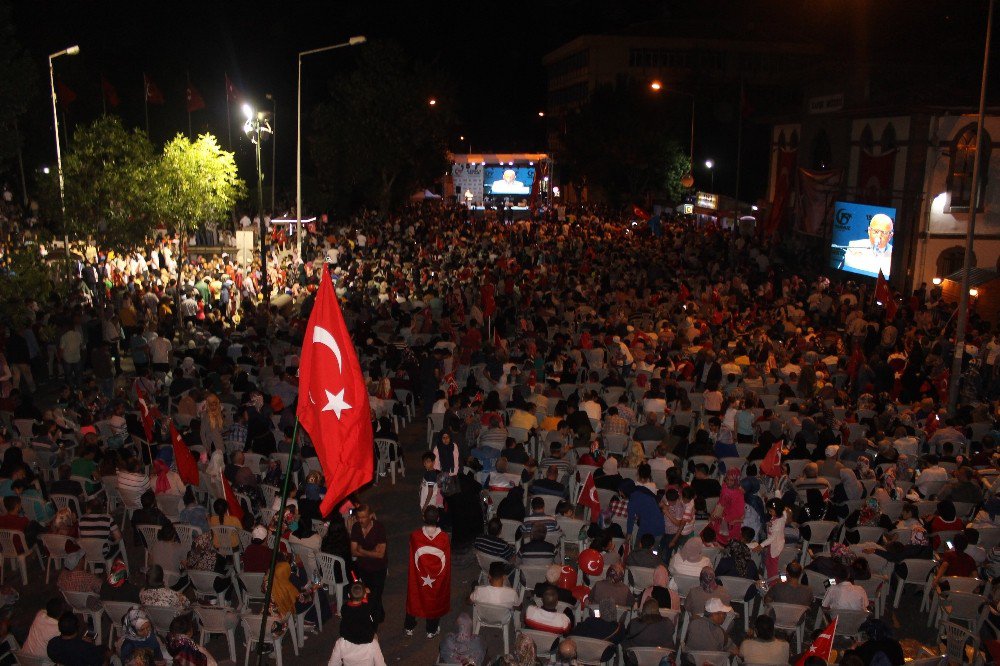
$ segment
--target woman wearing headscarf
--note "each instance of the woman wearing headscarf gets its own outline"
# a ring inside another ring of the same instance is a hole
[[[699,574],[699,584],[689,590],[684,602],[684,610],[695,615],[705,614],[705,603],[711,598],[717,598],[728,606],[732,598],[730,593],[718,583],[715,573],[710,566],[705,566]]]
[[[178,474],[170,469],[168,463],[160,459],[156,459],[153,463],[154,475],[154,493],[157,495],[165,494],[179,496],[183,495],[185,491],[185,485]]]
[[[199,433],[202,445],[210,452],[221,451],[225,449],[223,434],[224,426],[224,417],[220,399],[214,393],[210,393],[205,397],[204,409],[201,420]]]
[[[227,568],[225,560],[218,552],[214,545],[212,532],[206,532],[196,536],[192,542],[192,546],[186,559],[187,570],[214,572],[218,574],[225,574]],[[229,594],[228,590],[232,587],[230,578],[226,576],[221,576],[216,579],[214,587],[216,592]]]
[[[701,537],[692,537],[671,557],[669,568],[671,574],[698,577],[705,567],[710,566],[710,560],[703,553],[705,547]]]
[[[190,614],[184,614],[177,617],[172,620],[165,643],[166,650],[172,657],[173,666],[216,666],[217,662],[211,654],[193,640],[193,623]]]
[[[838,518],[846,518],[848,511],[845,502],[863,499],[866,493],[864,487],[858,479],[854,470],[847,468],[843,468],[839,470],[839,474],[841,481],[834,489],[832,497],[832,501],[837,505],[836,509]]]
[[[717,576],[732,576],[755,580],[759,578],[759,572],[750,550],[746,543],[741,540],[733,540],[727,545],[723,556],[716,567],[715,572]]]
[[[864,505],[858,510],[850,514],[845,521],[846,531],[845,542],[855,544],[860,542],[860,534],[854,528],[861,526],[866,527],[879,527],[886,530],[892,529],[893,521],[883,513],[877,497],[873,496],[866,499]]]
[[[661,609],[681,609],[681,604],[680,597],[677,590],[676,583],[672,582],[667,568],[663,565],[659,565],[654,570],[652,578],[651,585],[644,590],[640,599],[640,608],[650,598],[656,599]]]
[[[889,467],[884,473],[877,486],[872,493],[872,497],[876,498],[880,505],[884,505],[886,502],[895,501],[900,501],[904,499],[904,495],[901,490],[896,484],[897,472],[895,467]]]
[[[632,606],[634,600],[633,595],[628,586],[624,583],[625,575],[625,567],[619,562],[609,566],[605,579],[595,582],[590,592],[589,601],[590,605],[598,605],[607,598],[614,602],[616,606]]]
[[[119,652],[119,656],[123,663],[127,663],[129,658],[138,649],[148,649],[152,651],[154,661],[163,661],[163,654],[149,618],[145,611],[137,606],[130,609],[124,616],[122,620],[122,634],[123,638]]]
[[[518,632],[515,638],[513,649],[510,653],[504,656],[497,662],[497,666],[538,666],[537,651],[536,646],[533,639],[524,633]]]
[[[481,637],[473,633],[472,629],[473,625],[472,620],[467,613],[461,613],[456,619],[456,631],[446,634],[441,644],[438,662],[452,664],[460,664],[464,666],[483,666],[486,654],[486,647]]]
[[[745,511],[745,502],[743,489],[740,485],[741,471],[735,467],[726,472],[718,502],[712,514],[713,519],[711,525],[716,531],[718,544],[725,545],[731,540],[738,538],[743,522]]]

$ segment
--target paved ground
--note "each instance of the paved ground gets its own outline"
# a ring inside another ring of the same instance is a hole
[[[411,474],[391,485],[388,479],[362,493],[363,499],[372,505],[387,529],[390,570],[384,598],[388,616],[378,635],[387,663],[406,661],[415,664],[435,664],[440,637],[426,640],[421,623],[414,637],[406,637],[402,629],[406,589],[408,534],[418,527],[417,493],[419,458],[426,445],[424,421],[419,417],[401,433],[406,465]],[[19,577],[8,572],[6,581],[20,591],[21,599],[12,617],[14,630],[25,629],[38,609],[56,592],[55,576],[47,586],[35,560],[29,560],[29,586],[22,588]],[[478,575],[478,567],[472,552],[465,550],[453,554],[452,611],[442,622],[442,633],[453,630],[455,617],[464,610],[472,613],[465,600]],[[936,629],[927,627],[926,617],[918,612],[921,596],[908,590],[904,595],[898,612],[890,608],[887,619],[898,636],[933,644]],[[300,658],[307,663],[325,663],[339,632],[335,620],[325,625],[321,634],[308,637]],[[502,644],[498,630],[487,629],[482,632],[491,657],[502,653]],[[223,638],[215,638],[209,644],[209,649],[218,659],[224,659],[228,652]],[[733,632],[735,641],[742,638],[742,622],[736,621]],[[242,658],[244,651],[242,636],[237,633],[238,655]],[[285,664],[293,657],[290,644],[285,643]],[[908,655],[916,643],[909,639],[906,643]],[[131,562],[142,562],[137,550],[131,558]]]

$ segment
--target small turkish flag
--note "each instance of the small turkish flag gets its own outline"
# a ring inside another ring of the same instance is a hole
[[[149,104],[163,105],[165,101],[162,91],[158,87],[145,73],[144,75],[145,101]]]
[[[633,205],[632,210],[633,215],[638,219],[642,221],[648,221],[650,218],[650,214],[645,211],[637,205]]]
[[[233,83],[226,73],[225,77],[225,81],[227,97],[227,102],[231,102],[238,101],[238,99],[242,97],[242,94],[238,91]]]
[[[115,109],[119,104],[119,98],[116,90],[112,84],[102,75],[101,80],[102,93],[108,105]]]
[[[496,289],[495,285],[491,283],[486,283],[481,288],[481,299],[483,315],[490,318],[496,311],[495,293]]]
[[[186,108],[188,113],[205,108],[205,103],[202,97],[195,87],[189,82],[186,89]]]
[[[137,388],[138,401],[138,405],[143,428],[146,436],[146,441],[152,443],[153,439],[153,429],[155,421],[160,415],[159,409],[155,405],[151,405],[149,398],[141,388]]]
[[[781,477],[781,457],[783,440],[779,439],[772,446],[761,463],[760,470],[765,476],[777,477]]]
[[[301,353],[297,415],[312,440],[322,467],[328,490],[320,506],[321,513],[326,516],[349,494],[373,480],[373,438],[368,393],[363,374],[335,294],[328,270],[324,267],[316,300],[307,325]]]
[[[73,102],[77,99],[77,94],[60,80],[56,80],[57,98],[60,105],[65,109]]]
[[[228,480],[220,471],[220,477],[226,501],[227,501],[229,513],[242,522],[244,518],[244,512],[242,506],[236,497],[234,492]]]
[[[601,507],[593,477],[592,471],[588,475],[582,487],[578,498],[577,503],[589,509],[591,522],[596,523],[600,519]]]
[[[199,470],[196,462],[190,450],[177,430],[173,422],[170,422],[170,434],[176,467],[179,475],[184,483],[197,486],[199,483]]]
[[[809,648],[799,659],[796,663],[796,666],[803,666],[808,657],[817,656],[825,661],[829,661],[830,658],[836,630],[838,618],[834,617],[833,621],[829,624],[811,644]]]
[[[888,283],[881,270],[879,270],[878,276],[874,292],[874,299],[880,304],[884,304],[891,298],[891,294]]]

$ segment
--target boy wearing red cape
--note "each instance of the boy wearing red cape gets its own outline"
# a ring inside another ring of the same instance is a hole
[[[417,625],[417,618],[426,619],[427,639],[438,635],[440,618],[450,612],[451,564],[450,538],[438,526],[440,514],[437,507],[429,506],[424,510],[422,527],[411,533],[409,544],[409,572],[404,629],[407,636],[412,636]]]

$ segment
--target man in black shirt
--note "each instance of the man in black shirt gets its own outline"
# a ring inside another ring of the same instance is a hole
[[[47,649],[48,657],[54,662],[63,666],[102,666],[107,663],[107,655],[105,649],[94,644],[92,639],[80,638],[80,621],[72,611],[67,611],[60,617],[58,626],[60,635],[51,639],[48,644]]]
[[[372,617],[372,610],[368,602],[365,587],[359,583],[355,583],[350,586],[348,597],[341,610],[340,635],[343,639],[357,645],[369,643],[373,640],[377,627]]]
[[[721,485],[718,480],[710,477],[708,466],[702,463],[695,465],[694,476],[690,484],[696,495],[703,498],[719,497],[721,493]]]

